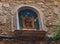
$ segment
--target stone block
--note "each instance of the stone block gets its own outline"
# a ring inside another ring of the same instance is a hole
[[[58,8],[54,8],[53,12],[54,10],[54,14],[55,13],[59,15],[60,13],[60,9]]]
[[[9,3],[3,3],[3,7],[10,7]]]
[[[0,24],[2,24],[6,23],[7,16],[0,16]]]
[[[0,1],[5,2],[7,0],[0,0]]]
[[[0,1],[0,9],[2,9],[2,3]]]

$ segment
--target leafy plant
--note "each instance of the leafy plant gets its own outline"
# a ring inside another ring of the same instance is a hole
[[[60,21],[57,26],[57,31],[56,35],[51,39],[54,41],[55,41],[59,39],[60,39]]]
[[[57,42],[53,41],[49,44],[57,44],[55,43]]]

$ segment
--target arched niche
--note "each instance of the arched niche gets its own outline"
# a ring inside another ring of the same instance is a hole
[[[39,30],[42,30],[47,31],[45,24],[44,26],[45,20],[44,15],[42,11],[40,11],[42,10],[38,8],[38,7],[30,5],[20,5],[15,7],[14,7],[12,11],[11,12],[13,15],[14,13],[13,20],[13,28],[15,27],[15,29],[20,30],[21,30],[19,27],[19,20],[18,15],[19,11],[23,10],[23,9],[27,8],[33,11],[37,14],[39,23]],[[13,30],[13,29],[12,29],[12,30]]]
[[[31,7],[27,6],[26,6],[19,8],[18,12],[18,16],[19,22],[18,21],[19,25],[19,29],[24,30],[40,30],[40,25],[39,18],[40,20],[39,13],[36,9],[35,9]]]

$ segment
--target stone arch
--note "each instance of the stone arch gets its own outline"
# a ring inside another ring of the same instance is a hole
[[[14,9],[11,11],[12,14],[15,14],[15,18],[17,18],[17,19],[15,19],[15,22],[17,20],[18,21],[18,11],[19,11],[19,9],[21,9],[22,7],[30,7],[33,8],[33,10],[36,10],[35,12],[37,12],[39,17],[39,22],[42,23],[40,24],[41,27],[40,30],[44,30],[44,31],[47,31],[46,26],[44,25],[45,22],[44,22],[44,15],[43,12],[41,11],[42,10],[35,6],[32,6],[32,5],[19,5],[14,7]],[[16,30],[18,25],[18,24],[15,24],[15,25],[13,24],[14,26],[16,27]],[[15,25],[17,25],[17,26],[15,26]],[[17,16],[17,17],[16,16]],[[17,22],[16,23],[17,23]]]
[[[24,6],[18,9],[18,17],[20,17],[19,19],[20,22],[20,19],[21,17],[20,16],[26,16],[27,15],[27,13],[24,15],[19,14],[19,13],[21,13],[21,12],[23,10],[23,11],[26,10],[24,13],[27,11],[28,13],[32,12],[31,14],[28,14],[28,16],[30,16],[32,18],[33,17],[33,25],[30,26],[35,27],[33,29],[28,29],[28,30],[40,30],[41,27],[41,24],[40,24],[41,22],[39,22],[39,19],[40,17],[39,17],[39,12],[36,9],[28,6]],[[19,24],[23,24],[19,22]],[[31,11],[29,12],[27,10]],[[30,20],[31,22],[32,20]],[[37,22],[36,24],[35,22]],[[33,14],[34,13],[34,14]],[[35,20],[35,21],[34,21]],[[36,20],[37,20],[37,21]],[[40,24],[40,25],[39,24]],[[24,30],[25,30],[25,29]]]

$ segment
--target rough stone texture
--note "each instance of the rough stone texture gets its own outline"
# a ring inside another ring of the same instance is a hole
[[[39,1],[35,0],[0,0],[0,15],[5,16],[7,16],[6,23],[2,24],[0,22],[0,34],[1,36],[3,32],[3,35],[7,35],[5,34],[9,35],[10,33],[11,31],[12,33],[12,26],[11,21],[13,20],[10,18],[16,14],[12,14],[11,12],[12,10],[15,6],[23,4],[26,5],[26,4],[31,5],[37,6],[37,8],[40,8],[44,14],[45,18],[45,24],[44,24],[47,28],[48,32],[47,30],[48,33],[47,33],[49,36],[54,35],[55,35],[55,34],[57,30],[56,31],[56,26],[59,20],[60,16],[60,0],[37,0]],[[3,18],[5,19],[4,16]],[[0,18],[0,20],[1,20],[1,19]],[[13,27],[13,29],[14,29],[14,28]]]
[[[14,40],[15,41],[11,40],[0,40],[0,44],[47,44],[46,41],[40,41],[42,42],[37,41],[33,42],[35,41],[26,41]]]

